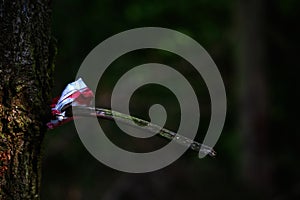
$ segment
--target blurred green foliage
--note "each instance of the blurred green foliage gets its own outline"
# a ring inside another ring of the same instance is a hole
[[[59,51],[57,58],[55,74],[55,86],[53,90],[53,96],[60,94],[66,84],[74,80],[77,71],[81,63],[86,56],[94,47],[107,38],[122,31],[138,27],[153,26],[174,29],[188,35],[196,40],[207,50],[218,66],[226,87],[228,100],[228,113],[224,130],[216,147],[218,154],[216,159],[207,158],[199,160],[196,153],[189,151],[181,158],[170,166],[156,172],[144,174],[129,174],[118,172],[103,165],[93,158],[83,146],[72,123],[48,132],[45,142],[45,156],[43,168],[42,191],[42,199],[90,199],[182,199],[219,199],[223,198],[238,199],[257,199],[259,195],[248,189],[242,181],[241,173],[241,149],[240,136],[238,130],[238,104],[237,81],[238,77],[235,53],[237,40],[236,25],[236,0],[217,0],[213,1],[205,0],[166,0],[162,1],[132,0],[62,0],[53,2],[53,35],[57,38]],[[295,0],[268,1],[266,13],[267,23],[267,38],[269,62],[266,68],[269,91],[271,112],[270,116],[271,130],[277,139],[273,139],[274,151],[278,153],[273,155],[281,169],[296,169],[300,161],[295,162],[295,153],[287,156],[289,151],[284,148],[283,152],[277,148],[282,137],[280,130],[284,131],[288,123],[296,123],[295,118],[287,119],[289,103],[287,87],[295,87],[292,77],[296,79],[295,74],[287,74],[282,77],[283,69],[293,71],[292,66],[297,64],[294,59],[299,51],[299,31],[295,31],[297,25],[299,1]],[[103,79],[105,91],[97,94],[97,105],[109,108],[109,97],[114,84],[125,71],[137,65],[149,62],[157,62],[172,66],[181,71],[195,85],[201,109],[201,120],[199,133],[197,137],[200,141],[208,127],[210,112],[210,100],[205,84],[199,75],[190,70],[187,63],[176,56],[162,51],[147,50],[128,53],[114,62],[107,73],[114,74],[109,78]],[[155,89],[159,94],[153,94],[151,89],[138,91],[130,107],[135,115],[146,118],[144,112],[148,113],[149,106],[155,102],[159,101],[166,105],[168,113],[175,117],[179,114],[176,100],[163,89]],[[102,121],[101,124],[116,143],[123,145],[130,140],[129,144],[142,148],[147,144],[138,140],[123,139],[122,133],[112,122]],[[289,134],[285,146],[290,149],[290,137],[296,146],[299,136]],[[168,128],[175,129],[178,125],[178,119],[172,118],[167,123]],[[293,185],[298,182],[289,176],[282,179],[286,184]],[[288,199],[290,190],[285,189],[282,199]],[[152,141],[151,145],[160,144],[163,139],[159,138]],[[292,125],[287,128],[290,132],[296,127]],[[295,177],[300,177],[298,172]],[[289,162],[289,166],[284,165]]]

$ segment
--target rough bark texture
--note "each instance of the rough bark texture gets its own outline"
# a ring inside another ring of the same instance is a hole
[[[0,0],[0,67],[0,154],[0,200],[11,199],[15,200],[22,199],[39,199],[41,152],[41,146],[46,129],[45,124],[49,116],[48,104],[50,99],[49,94],[52,82],[53,60],[55,53],[55,49],[50,35],[50,15],[49,2],[40,0],[33,1],[27,0],[14,1]]]
[[[240,92],[240,113],[241,125],[240,125],[243,143],[243,172],[244,178],[252,190],[254,189],[261,194],[270,195],[272,186],[272,173],[269,146],[270,135],[268,131],[268,121],[267,86],[267,82],[265,72],[267,60],[266,57],[265,30],[265,1],[259,0],[251,0],[247,1],[241,0],[238,3],[238,17],[237,15],[239,32],[238,43],[238,55]]]

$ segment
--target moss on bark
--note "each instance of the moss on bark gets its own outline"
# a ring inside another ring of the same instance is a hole
[[[10,1],[0,0],[0,15],[1,19],[0,26],[1,33],[0,38],[0,199],[39,199],[41,152],[41,146],[46,130],[45,124],[48,120],[50,116],[48,108],[52,83],[53,62],[56,52],[51,38],[50,25],[50,15],[49,2],[40,0],[34,1],[27,0],[15,1]]]

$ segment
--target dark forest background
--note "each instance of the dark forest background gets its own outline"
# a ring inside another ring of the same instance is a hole
[[[188,151],[178,160],[169,166],[156,172],[141,174],[130,174],[117,171],[105,166],[93,158],[87,151],[79,139],[73,123],[67,124],[54,130],[48,131],[44,144],[44,153],[42,187],[42,200],[61,199],[73,200],[82,199],[103,199],[107,200],[120,199],[136,200],[169,199],[175,200],[187,199],[300,199],[300,162],[298,154],[299,144],[298,119],[298,75],[297,71],[299,54],[299,15],[300,0],[255,0],[249,1],[227,0],[200,0],[196,1],[188,0],[147,0],[132,1],[126,0],[55,0],[53,4],[52,31],[57,41],[58,53],[56,63],[53,97],[59,95],[66,85],[74,80],[77,71],[83,60],[94,47],[107,38],[122,31],[137,27],[152,26],[168,28],[183,32],[198,41],[209,53],[217,65],[225,83],[228,103],[227,118],[223,132],[215,148],[218,153],[216,158],[198,159],[196,153]],[[110,78],[103,81],[108,92],[97,93],[97,105],[109,108],[109,92],[125,66],[129,68],[146,62],[158,62],[188,70],[187,63],[182,60],[178,56],[157,50],[144,50],[126,54],[111,65]],[[162,101],[169,111],[167,128],[176,129],[178,122],[178,106],[174,97],[162,88],[145,88],[136,92],[131,104],[132,114],[145,118],[148,108],[155,102]],[[201,78],[195,87],[199,98],[201,112],[201,122],[197,139],[201,141],[208,126],[210,114],[210,100],[205,84]],[[120,145],[135,146],[127,148],[149,148],[165,140],[160,138],[149,144],[121,137],[122,133],[112,122],[101,121],[101,125],[106,129],[108,135],[113,135],[112,140]],[[187,71],[187,78],[194,80],[196,75]]]

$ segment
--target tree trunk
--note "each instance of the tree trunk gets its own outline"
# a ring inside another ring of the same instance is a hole
[[[41,146],[46,130],[46,122],[50,118],[50,113],[48,108],[52,83],[53,62],[55,54],[55,49],[51,38],[50,29],[50,15],[49,2],[41,0],[34,1],[28,0],[12,1],[0,0],[0,67],[0,154],[0,199],[11,199],[15,200],[24,199],[39,199],[40,182],[41,174]]]
[[[264,5],[265,1],[259,0],[239,0],[237,9],[238,13],[237,17],[238,21],[238,29],[239,33],[238,38],[238,53],[237,51],[239,72],[238,74],[240,90],[240,108],[241,130],[243,145],[243,152],[242,156],[243,164],[243,176],[250,189],[254,189],[260,194],[270,195],[272,185],[272,177],[271,162],[269,148],[270,135],[268,131],[267,94],[266,75],[265,77],[266,61],[265,26],[265,9]]]

